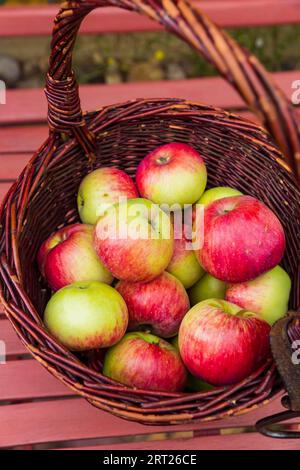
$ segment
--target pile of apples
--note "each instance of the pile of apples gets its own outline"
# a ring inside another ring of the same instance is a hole
[[[247,377],[265,362],[270,355],[269,336],[271,325],[287,311],[291,285],[290,277],[279,265],[285,251],[285,235],[282,225],[274,213],[260,201],[229,187],[217,187],[206,190],[207,172],[203,159],[193,147],[181,143],[171,143],[155,149],[140,162],[136,175],[136,183],[124,172],[116,168],[102,167],[86,175],[80,185],[78,193],[78,211],[82,222],[61,228],[44,242],[38,252],[39,269],[53,292],[44,312],[45,327],[59,341],[73,352],[94,351],[102,363],[103,374],[123,384],[145,390],[180,391],[187,389],[202,390],[212,387],[233,384]]]

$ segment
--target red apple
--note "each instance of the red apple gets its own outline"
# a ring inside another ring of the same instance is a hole
[[[84,224],[74,224],[63,228],[53,234],[42,244],[38,253],[38,261],[41,272],[53,290],[57,290],[69,284],[79,281],[100,281],[109,284],[113,281],[113,277],[106,267],[102,263],[98,257],[93,246],[93,226]]]
[[[283,257],[285,246],[285,237],[283,228],[279,220],[273,212],[257,199],[249,196],[236,196],[216,200],[206,207],[204,213],[204,241],[201,248],[195,249],[199,262],[208,273],[220,280],[234,283],[247,281],[253,279],[277,265]]]
[[[171,206],[176,203],[183,207],[186,204],[192,204],[199,200],[205,189],[207,178],[206,168],[203,159],[196,150],[187,144],[179,143],[170,143],[157,148],[146,156],[140,163],[137,170],[136,180],[140,194],[145,198],[149,199],[158,204],[167,204]]]
[[[111,348],[110,348],[105,357],[103,370],[103,374],[123,384],[145,390],[154,390],[171,392],[175,392],[183,390],[186,384],[187,373],[179,354],[173,346],[168,342],[158,337],[148,333],[140,332],[132,332],[125,335],[121,341]]]
[[[210,299],[199,303],[188,312],[182,321],[179,332],[179,344],[180,354],[188,370],[195,376],[213,385],[220,386],[237,383],[247,377],[266,361],[270,354],[269,340],[270,326],[255,314],[244,310],[237,306],[224,300]]]
[[[213,389],[214,387],[211,385],[193,376],[192,374],[188,373],[187,378],[187,389],[191,391],[208,391]],[[180,354],[178,342],[178,335],[174,337],[173,337],[171,341],[171,343],[174,347],[179,353]]]
[[[148,283],[129,283],[125,281],[121,281],[117,284],[116,288],[127,304],[129,316],[129,330],[144,329],[149,329],[153,334],[167,338],[173,336],[178,333],[179,326],[184,316],[190,307],[188,296],[182,284],[175,277],[166,272]]]
[[[100,217],[95,228],[94,245],[97,253],[104,264],[116,278],[132,282],[148,282],[161,274],[169,264],[173,253],[173,230],[170,217],[157,206],[144,199],[131,199],[123,203],[119,203],[109,207],[104,215]]]
[[[132,179],[124,171],[111,167],[102,167],[86,175],[82,181],[79,188],[77,201],[79,214],[83,223],[94,224],[97,222],[98,218],[110,205],[119,201],[119,198],[134,198],[138,197],[138,192]]]

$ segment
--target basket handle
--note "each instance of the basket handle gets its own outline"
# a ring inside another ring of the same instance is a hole
[[[223,77],[232,84],[252,110],[259,116],[264,127],[268,129],[281,149],[290,167],[300,181],[300,132],[297,121],[297,114],[291,103],[285,96],[258,60],[234,41],[227,33],[220,29],[205,15],[186,0],[69,0],[63,3],[55,21],[51,46],[51,54],[46,86],[46,93],[49,107],[48,120],[51,132],[73,132],[88,154],[93,151],[94,136],[88,130],[82,114],[77,84],[72,68],[72,53],[74,44],[81,22],[95,8],[105,6],[116,6],[143,14],[158,22],[196,49],[205,59],[212,63]]]
[[[263,419],[256,423],[257,430],[268,437],[283,438],[300,438],[300,431],[292,431],[278,430],[274,429],[274,425],[296,417],[300,417],[300,312],[291,312],[285,317],[276,322],[272,328],[270,338],[272,353],[278,370],[281,376],[289,396],[283,397],[282,402],[283,406],[288,410]]]

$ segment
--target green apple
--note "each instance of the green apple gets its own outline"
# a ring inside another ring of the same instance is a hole
[[[203,275],[205,271],[199,263],[193,249],[191,249],[191,244],[186,237],[185,232],[185,225],[183,228],[181,236],[177,238],[174,234],[174,250],[173,255],[169,264],[166,270],[180,281],[186,289],[187,289],[194,285]],[[173,233],[176,234],[176,227]]]
[[[237,196],[243,194],[241,192],[233,188],[224,186],[225,187],[219,186],[221,187],[216,187],[206,190],[198,201],[197,204],[205,205],[205,206],[216,200],[221,199],[227,197]]]
[[[225,299],[226,287],[226,283],[217,279],[209,274],[207,272],[188,292],[191,304],[193,306],[200,302],[204,300],[215,298],[221,299]]]
[[[138,197],[138,192],[132,179],[123,171],[113,167],[102,167],[86,175],[79,186],[77,201],[79,215],[82,222],[94,225],[100,216],[112,204],[118,202],[121,198],[125,198],[129,199]]]
[[[284,316],[288,309],[288,305],[291,288],[291,279],[284,269],[277,265],[276,267],[253,280],[247,282],[229,285],[226,291],[226,300],[234,303],[247,310],[250,310],[256,313],[271,325],[280,318]]]
[[[119,293],[109,285],[96,281],[77,282],[67,286],[59,290],[52,296],[47,304],[44,315],[44,319],[45,325],[49,332],[63,344],[72,351],[84,351],[96,348],[105,348],[111,346],[117,342],[122,338],[126,331],[128,323],[128,310],[125,302]]]

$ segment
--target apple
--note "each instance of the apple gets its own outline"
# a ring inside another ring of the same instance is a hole
[[[250,310],[256,313],[272,326],[277,320],[285,315],[288,309],[288,305],[291,288],[291,279],[284,269],[277,265],[276,267],[253,280],[248,282],[229,285],[226,292],[226,300],[234,303],[247,310]]]
[[[94,224],[97,222],[98,218],[110,205],[119,201],[119,198],[138,198],[138,192],[132,178],[123,171],[113,167],[102,167],[91,172],[84,177],[79,187],[77,201],[78,209],[81,221],[90,224]]]
[[[188,292],[191,304],[193,306],[202,301],[208,299],[216,298],[219,299],[225,299],[226,287],[226,283],[217,279],[210,275],[211,274],[206,273]]]
[[[131,199],[125,202],[118,203],[108,208],[105,214],[100,217],[95,228],[94,245],[98,255],[106,267],[116,278],[130,282],[148,282],[161,274],[167,267],[172,257],[174,244],[172,223],[169,216],[156,205],[145,199]]]
[[[210,299],[201,302],[196,305],[187,313],[182,322],[179,331],[179,348],[182,359],[189,371],[198,378],[216,386],[222,386],[236,383],[246,378],[265,362],[270,354],[269,337],[270,325],[253,313],[242,309],[238,306],[224,300]]]
[[[123,384],[145,390],[151,390],[171,392],[178,392],[185,389],[187,373],[179,354],[173,346],[165,340],[146,332],[132,332],[126,334],[120,342],[108,350],[104,361],[103,374]]]
[[[184,316],[190,308],[189,298],[181,282],[169,273],[165,272],[153,280],[147,283],[140,282],[132,283],[121,281],[116,285],[116,289],[121,295],[127,304],[129,316],[129,324],[128,326],[130,330],[144,329],[149,330],[154,334],[166,338],[171,337],[178,333],[180,324]]]
[[[217,200],[209,204],[204,210],[204,239],[202,247],[195,247],[196,256],[206,272],[223,281],[233,283],[244,282],[255,278],[276,266],[282,259],[285,248],[285,236],[283,228],[277,216],[261,202],[250,196],[236,196]],[[202,232],[198,234],[196,229],[195,241],[198,237],[202,237]]]
[[[47,304],[44,315],[44,322],[46,327],[52,335],[68,348],[73,351],[84,351],[97,348],[106,348],[118,342],[124,335],[126,331],[128,323],[128,310],[125,302],[119,293],[109,285],[96,281],[88,282],[77,282],[62,288],[52,296]]]
[[[181,234],[178,233],[178,238],[176,235],[176,228],[174,231],[174,250],[173,255],[169,264],[166,269],[170,273],[178,279],[183,285],[187,289],[194,285],[204,274],[204,270],[199,263],[192,247],[192,242],[188,239],[189,235],[187,230],[185,226],[183,225]]]
[[[216,200],[218,200],[222,198],[236,196],[241,195],[243,194],[239,191],[233,188],[224,186],[219,186],[221,187],[216,187],[206,190],[201,197],[197,203],[206,206],[212,202]]]
[[[146,156],[139,164],[136,175],[136,180],[139,191],[142,196],[158,204],[167,204],[170,206],[177,204],[182,207],[186,204],[193,204],[200,198],[205,189],[207,180],[207,173],[204,161],[198,152],[193,148],[186,144],[174,142],[158,147]]]
[[[212,202],[227,197],[242,195],[243,193],[233,188],[224,186],[219,186],[221,187],[214,187],[205,191],[199,200],[193,205],[192,212],[192,219],[194,222],[196,215],[196,208],[197,206],[201,206],[205,207]]]
[[[65,227],[52,234],[41,246],[38,253],[38,262],[41,273],[46,279],[48,283],[53,290],[57,290],[69,284],[79,281],[99,281],[111,284],[113,280],[113,276],[102,263],[98,257],[93,246],[93,226],[85,224],[74,224]]]
[[[214,387],[206,382],[202,381],[202,380],[195,377],[192,374],[188,373],[187,376],[187,388],[188,390],[197,392],[198,391],[208,391],[213,389]],[[179,353],[180,355],[178,340],[178,335],[176,335],[176,336],[172,338],[171,343],[174,347]]]

